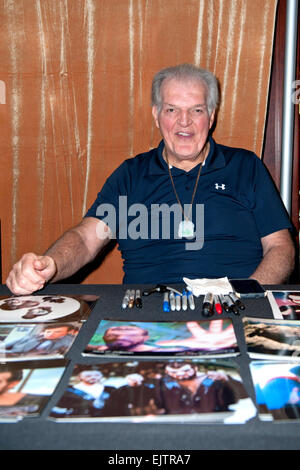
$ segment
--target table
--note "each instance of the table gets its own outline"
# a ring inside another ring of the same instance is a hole
[[[113,456],[119,450],[149,450],[153,451],[172,450],[228,450],[247,449],[251,450],[276,449],[300,449],[300,423],[261,422],[257,416],[243,425],[203,424],[171,424],[161,423],[157,424],[131,423],[57,423],[47,419],[50,410],[57,402],[67,384],[74,364],[78,362],[95,362],[95,358],[82,358],[81,353],[102,318],[122,318],[130,320],[167,321],[202,320],[201,311],[202,297],[195,298],[196,310],[165,313],[162,309],[162,295],[157,293],[145,298],[142,309],[121,310],[121,300],[128,286],[122,285],[89,285],[49,284],[38,294],[82,295],[86,294],[99,295],[99,299],[90,317],[81,330],[68,355],[71,363],[41,417],[25,419],[17,423],[0,423],[0,449],[10,450],[14,449],[23,450],[109,450]],[[272,318],[272,311],[267,299],[246,299],[246,309],[239,317],[231,315],[242,354],[236,359],[240,366],[242,378],[249,395],[254,399],[254,391],[248,366],[249,360],[243,340],[242,315]],[[300,290],[300,286],[264,286],[269,290]],[[0,295],[11,294],[6,286],[0,286]],[[133,286],[129,287],[142,290],[150,286]]]

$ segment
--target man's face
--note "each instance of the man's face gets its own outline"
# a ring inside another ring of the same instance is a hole
[[[43,334],[45,339],[56,339],[60,338],[64,336],[68,333],[68,328],[66,327],[56,327],[58,328],[45,329]]]
[[[210,117],[206,105],[206,89],[205,85],[198,81],[182,81],[175,79],[167,79],[163,82],[161,90],[162,103],[162,109],[159,113],[156,106],[153,107],[152,111],[155,122],[161,133],[165,144],[170,163],[179,164],[185,161],[192,161],[200,155],[206,143],[209,131],[214,121],[214,111]]]
[[[5,301],[3,305],[7,305],[8,306],[12,309],[28,308],[37,306],[40,303],[37,301],[25,300],[21,298],[20,299],[16,298],[12,298]]]
[[[0,375],[0,394],[4,393],[6,391],[14,386],[15,386],[16,382],[10,382],[11,374],[10,372],[1,372]]]
[[[190,365],[186,364],[179,367],[166,366],[166,373],[173,378],[177,380],[185,380],[193,378],[196,374],[196,370]]]
[[[80,378],[82,381],[83,382],[88,385],[94,385],[95,383],[99,383],[103,377],[101,372],[91,370],[93,371],[84,371],[80,373]]]
[[[115,327],[109,328],[105,334],[105,340],[106,344],[108,344],[110,348],[126,349],[143,343],[148,337],[141,328],[132,326],[133,327],[122,326],[118,326],[120,327]]]
[[[144,379],[142,375],[135,373],[131,374],[129,374],[126,378],[127,381],[129,386],[133,387],[137,387],[137,386],[141,385]]]
[[[12,307],[17,307],[22,306],[25,302],[23,300],[15,298],[11,299],[10,299],[6,301],[6,305],[7,304]]]

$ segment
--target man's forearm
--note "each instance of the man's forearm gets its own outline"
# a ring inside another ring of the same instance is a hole
[[[294,247],[292,246],[287,247],[283,248],[278,246],[270,249],[265,255],[263,259],[255,271],[250,277],[256,279],[262,284],[279,284],[283,283],[287,281],[294,268]]]
[[[82,267],[94,258],[88,250],[80,233],[74,228],[67,232],[61,237],[46,251],[45,255],[52,257],[56,265],[56,273],[50,282],[54,282],[68,277],[74,274]]]

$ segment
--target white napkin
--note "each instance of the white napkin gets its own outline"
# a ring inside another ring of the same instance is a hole
[[[184,277],[183,279],[187,286],[192,292],[194,296],[198,297],[200,295],[204,295],[208,293],[211,293],[216,295],[220,294],[224,294],[224,295],[228,294],[233,291],[233,289],[227,277],[212,279],[203,278],[201,279],[189,279]]]

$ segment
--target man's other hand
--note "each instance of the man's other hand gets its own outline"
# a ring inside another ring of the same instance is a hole
[[[44,287],[45,283],[52,279],[56,273],[57,268],[55,262],[51,256],[40,256],[33,253],[28,253],[23,255],[21,259],[14,265],[6,280],[6,284],[13,294],[20,295],[28,295]]]

